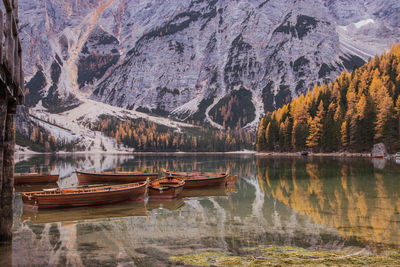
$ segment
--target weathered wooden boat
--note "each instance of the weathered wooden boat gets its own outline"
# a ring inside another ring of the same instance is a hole
[[[105,182],[110,183],[128,183],[144,181],[148,178],[151,180],[157,179],[158,175],[157,173],[132,172],[114,172],[116,173],[110,172],[96,173],[77,171],[76,172],[77,177],[80,184],[85,184],[96,183],[101,182],[101,183]]]
[[[163,177],[165,178],[160,178],[155,180],[151,182],[150,183],[148,187],[148,194],[149,198],[164,199],[174,198],[178,196],[182,191],[185,184],[185,180],[181,178],[175,177]]]
[[[69,188],[61,188],[49,189],[41,191],[20,193],[25,205],[31,208],[47,208],[70,207],[98,205],[108,204],[132,200],[143,200],[145,196],[146,190],[149,182],[148,180],[143,182],[124,184],[106,186],[102,186]]]
[[[21,184],[41,184],[50,183],[54,183],[58,182],[59,174],[54,174],[44,173],[38,174],[40,173],[27,173],[25,174],[14,174],[14,184],[18,185]]]
[[[198,176],[213,176],[219,173],[204,172],[206,173],[198,172],[188,172],[174,171],[164,170],[163,172],[165,176],[183,176],[187,177]]]
[[[228,175],[227,173],[187,173],[189,174],[183,176],[184,172],[175,172],[165,171],[166,176],[165,177],[171,176],[172,177],[177,177],[182,178],[186,181],[185,182],[184,188],[209,187],[207,186],[225,186],[226,184],[226,179]]]

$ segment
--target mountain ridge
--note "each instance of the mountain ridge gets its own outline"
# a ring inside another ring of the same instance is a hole
[[[54,2],[48,0],[35,4],[27,0],[21,0],[19,9],[21,21],[20,26],[27,78],[27,99],[36,99],[27,103],[31,113],[66,114],[89,99],[130,110],[134,110],[185,122],[195,121],[219,129],[243,128],[254,130],[263,114],[281,106],[292,98],[310,88],[316,81],[323,82],[333,79],[340,71],[361,65],[370,55],[381,52],[400,35],[394,16],[387,7],[396,10],[400,7],[396,1],[378,1],[382,4],[366,1],[354,1],[351,5],[345,1],[237,1],[186,1],[177,3],[173,1],[60,1]],[[382,44],[371,46],[379,37]]]

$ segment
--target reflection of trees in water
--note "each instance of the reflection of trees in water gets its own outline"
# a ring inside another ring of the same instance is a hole
[[[353,237],[373,247],[400,246],[400,230],[399,223],[400,219],[398,189],[398,179],[396,172],[375,169],[370,161],[360,160],[347,163],[334,160],[327,160],[323,162],[304,160],[257,159],[257,171],[259,179],[263,181],[264,190],[283,203],[288,205],[301,214],[305,215],[316,223],[335,228],[345,238]]]
[[[226,170],[239,176],[236,193],[229,193],[221,188],[192,194],[183,198],[185,205],[176,205],[177,209],[152,209],[136,214],[124,212],[121,216],[107,216],[116,212],[108,211],[102,216],[72,223],[67,222],[45,223],[34,225],[28,221],[22,223],[15,234],[13,258],[16,262],[28,262],[19,255],[26,254],[38,266],[50,257],[55,265],[68,262],[72,264],[93,265],[108,262],[115,264],[119,262],[140,263],[146,262],[145,257],[151,262],[175,253],[178,249],[182,254],[193,253],[211,248],[227,251],[238,251],[243,247],[269,244],[288,245],[329,249],[361,245],[353,236],[368,244],[398,242],[399,203],[393,178],[383,170],[376,170],[367,162],[344,163],[337,161],[316,161],[291,159],[287,160],[257,159],[257,165],[253,157],[240,157],[215,155],[153,156],[143,156],[135,155],[128,157],[118,156],[107,158],[90,156],[80,157],[74,161],[61,164],[90,164],[111,169],[160,171],[165,168],[177,170],[216,171]],[[54,164],[53,159],[49,159],[49,165]]]

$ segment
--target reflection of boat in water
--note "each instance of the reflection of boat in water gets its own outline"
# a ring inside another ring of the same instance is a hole
[[[84,206],[108,204],[132,200],[142,200],[144,198],[148,184],[148,181],[142,182],[116,185],[104,186],[69,188],[59,188],[40,191],[28,192],[21,193],[22,200],[26,206],[34,208],[46,208],[69,207]]]
[[[101,182],[100,183],[110,182],[108,183],[128,183],[144,181],[148,178],[151,180],[156,179],[159,175],[156,173],[132,172],[115,172],[117,173],[112,172],[94,173],[88,172],[76,171],[76,173],[79,183],[84,184]]]
[[[14,174],[14,183],[15,185],[26,184],[41,184],[50,183],[54,183],[58,182],[59,174],[40,173],[25,173],[23,174]]]
[[[228,177],[226,179],[226,185],[234,185],[236,183],[237,179],[237,175],[228,175]]]
[[[152,210],[161,208],[171,210],[175,210],[179,209],[184,206],[184,201],[183,199],[179,197],[180,198],[168,199],[162,199],[164,200],[156,199],[149,199],[147,205],[148,210]]]
[[[153,181],[149,183],[148,190],[148,194],[149,198],[168,199],[177,197],[182,191],[185,184],[185,180],[177,177],[164,177],[166,178],[161,178]]]
[[[183,197],[192,197],[221,196],[227,196],[231,192],[236,192],[236,186],[234,185],[228,185],[230,186],[222,187],[217,187],[197,188],[191,188],[187,189],[185,188],[182,192],[180,196]]]
[[[147,211],[144,202],[126,202],[124,203],[120,203],[109,205],[101,206],[68,208],[60,210],[44,210],[24,209],[21,219],[21,222],[30,221],[35,224],[58,222],[77,222],[87,220],[115,218],[118,218],[134,216],[147,216]]]

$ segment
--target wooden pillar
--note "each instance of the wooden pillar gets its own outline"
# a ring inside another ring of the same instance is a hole
[[[3,13],[0,9],[0,43],[3,44],[3,31],[4,33],[3,26]],[[3,62],[3,49],[1,46],[0,51],[0,64],[4,63]]]
[[[7,101],[6,97],[5,92],[6,91],[1,88],[0,89],[0,194],[2,191],[2,183],[3,171],[2,173],[3,167],[3,154],[5,131],[5,126],[7,110]],[[2,205],[0,205],[0,216],[2,213]],[[0,226],[2,223],[2,221],[0,217]]]
[[[2,211],[1,218],[2,222],[0,226],[0,241],[12,241],[13,208],[14,188],[14,180],[13,176],[14,172],[14,157],[15,135],[15,123],[14,118],[16,111],[16,102],[8,102],[6,119],[5,126],[4,144],[3,155],[3,172],[1,194],[1,203]]]

